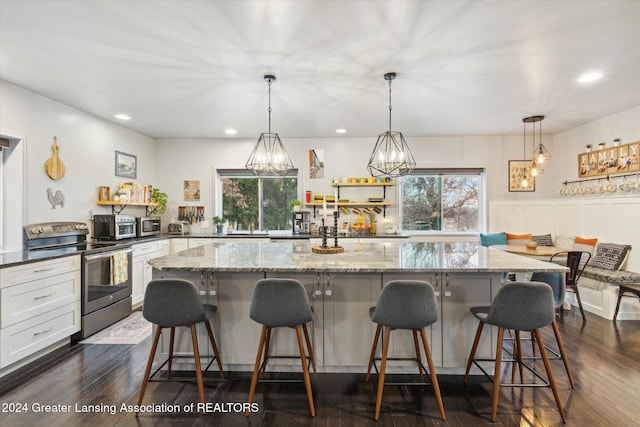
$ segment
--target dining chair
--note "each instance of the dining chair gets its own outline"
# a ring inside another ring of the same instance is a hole
[[[566,251],[553,254],[549,261],[559,263],[559,259],[566,259],[565,265],[570,269],[566,274],[566,289],[571,291],[575,294],[583,321],[586,321],[586,319],[579,292],[578,286],[578,282],[584,270],[591,258],[591,253],[587,251]],[[563,315],[562,309],[560,314]]]

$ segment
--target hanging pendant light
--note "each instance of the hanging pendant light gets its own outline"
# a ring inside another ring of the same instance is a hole
[[[285,176],[294,168],[293,164],[286,151],[278,134],[276,133],[271,133],[271,84],[276,81],[276,77],[272,75],[265,75],[264,80],[268,83],[269,91],[269,101],[268,114],[269,118],[268,129],[268,133],[261,133],[261,134],[245,166],[248,169],[255,175],[276,175]]]
[[[542,115],[537,115],[524,118],[523,120],[525,128],[527,123],[532,123],[532,135],[534,151],[533,150],[532,160],[534,165],[534,169],[538,174],[542,174],[544,171],[544,164],[551,159],[550,153],[542,143],[541,121],[546,117]],[[536,146],[535,123],[539,123],[538,142]]]
[[[527,175],[527,168],[526,165],[523,169],[523,173],[520,181],[520,185],[522,189],[527,189],[529,186],[529,178]],[[523,118],[523,159],[526,159],[526,123],[528,123],[530,118]],[[533,160],[531,167],[531,179],[535,179],[535,177],[538,173],[535,162]],[[525,162],[528,160],[524,160]]]
[[[391,101],[391,81],[396,78],[396,73],[386,73],[383,78],[389,82],[389,130],[379,135],[375,146],[367,166],[369,171],[372,176],[399,176],[411,173],[416,164],[412,154],[404,137],[401,132],[391,131],[391,114],[392,110]]]

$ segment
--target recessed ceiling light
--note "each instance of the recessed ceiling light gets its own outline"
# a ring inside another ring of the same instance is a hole
[[[603,74],[599,72],[590,72],[584,74],[580,76],[577,80],[579,83],[589,83],[598,80],[602,78]]]
[[[343,134],[347,132],[347,130],[342,128],[338,129],[337,128],[335,132],[341,134]]]
[[[115,119],[116,118],[120,120],[129,120],[132,118],[128,115],[123,113],[119,113],[115,115]]]
[[[233,135],[237,134],[237,130],[230,128],[226,129],[225,128],[225,133],[228,135]]]

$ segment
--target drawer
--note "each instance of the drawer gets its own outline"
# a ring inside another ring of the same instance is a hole
[[[53,276],[1,289],[0,294],[1,313],[0,320],[0,327],[4,328],[13,324],[72,302],[80,301],[81,295],[81,273],[77,271]]]
[[[3,288],[26,282],[39,280],[39,279],[73,271],[79,271],[81,264],[80,254],[68,257],[58,258],[52,260],[29,263],[18,266],[0,269],[0,287]]]
[[[0,352],[0,369],[5,367],[72,335],[80,330],[81,321],[80,312],[80,301],[59,307],[59,308],[5,328],[0,329],[0,340],[2,344]]]

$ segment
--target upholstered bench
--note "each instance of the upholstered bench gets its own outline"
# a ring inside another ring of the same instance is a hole
[[[620,245],[608,243],[598,244],[595,256],[586,267],[579,281],[580,293],[583,306],[586,310],[609,319],[613,318],[618,300],[620,299],[619,290],[619,285],[629,285],[640,284],[640,273],[618,269],[622,266],[631,247],[627,245]],[[640,305],[638,305],[637,310],[626,313],[628,318],[640,319]]]

